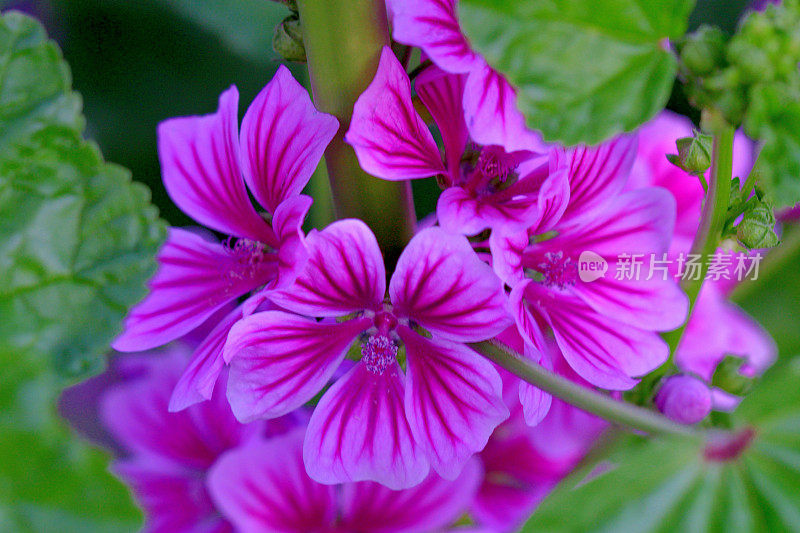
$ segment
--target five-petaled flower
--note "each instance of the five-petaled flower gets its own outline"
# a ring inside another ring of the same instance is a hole
[[[238,131],[238,90],[233,86],[222,94],[216,114],[171,119],[159,124],[158,143],[164,184],[172,200],[187,214],[207,227],[230,236],[224,244],[209,235],[173,227],[158,255],[158,270],[149,284],[150,294],[131,311],[125,322],[125,330],[112,345],[119,351],[140,351],[163,345],[191,331],[229,303],[259,288],[277,288],[291,283],[306,259],[301,226],[312,200],[300,194],[338,128],[336,118],[316,111],[305,89],[294,80],[286,67],[282,67],[255,99],[244,116],[240,137]],[[254,307],[245,305],[231,311],[197,350],[172,397],[170,408],[175,411],[210,397],[222,366],[221,348],[231,325]],[[247,188],[267,212],[259,215],[250,200]]]
[[[399,258],[385,298],[387,276],[378,243],[366,225],[357,220],[342,220],[308,236],[309,260],[292,288],[271,293],[270,300],[292,313],[273,310],[252,314],[232,327],[223,355],[231,364],[228,394],[234,413],[242,421],[280,416],[308,402],[327,384],[357,339],[355,358],[360,359],[323,394],[311,418],[304,446],[305,465],[313,478],[324,483],[373,480],[392,488],[412,487],[424,479],[431,465],[442,477],[454,480],[470,457],[483,448],[495,427],[509,415],[502,399],[502,382],[494,366],[463,343],[489,339],[512,324],[500,281],[474,253],[467,239],[432,227],[414,236]]]

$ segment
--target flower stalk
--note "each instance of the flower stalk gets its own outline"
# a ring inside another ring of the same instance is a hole
[[[658,413],[626,402],[615,400],[594,390],[579,385],[542,367],[534,362],[528,360],[496,341],[485,341],[477,343],[472,343],[471,347],[498,365],[525,381],[579,408],[619,425],[653,434],[663,434],[687,437],[698,437],[701,433],[693,427],[678,424]]]
[[[340,123],[339,131],[324,153],[337,214],[340,218],[351,217],[363,219],[374,231],[384,250],[390,255],[401,249],[413,233],[415,221],[409,183],[380,181],[360,169],[354,150],[342,138],[348,129],[355,101],[370,83],[376,71],[382,47],[390,43],[388,24],[384,2],[379,0],[299,0],[298,6],[302,27],[310,80],[315,103],[319,110],[336,116]]]
[[[690,251],[690,256],[699,256],[701,264],[700,274],[690,279],[683,279],[681,286],[689,299],[689,312],[686,320],[682,326],[664,335],[670,346],[670,358],[655,374],[662,375],[673,365],[674,356],[692,314],[713,257],[720,244],[728,213],[732,181],[733,147],[735,129],[718,116],[709,114],[703,117],[713,136],[713,143],[710,181],[701,217],[700,224]]]

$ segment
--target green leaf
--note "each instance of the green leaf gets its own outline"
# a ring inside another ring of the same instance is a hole
[[[668,438],[650,439],[634,436],[623,437],[611,455],[602,472],[586,478],[598,465],[588,465],[561,484],[543,503],[524,527],[522,531],[599,531],[616,532],[703,531],[800,531],[800,420],[800,358],[770,371],[737,410],[734,417],[741,428],[755,428],[755,436],[739,459],[721,462],[705,459],[703,443],[690,439]]]
[[[56,46],[47,40],[41,27],[31,19],[12,12],[0,21],[0,207],[0,317],[0,351],[9,351],[28,358],[47,358],[58,375],[75,379],[101,370],[109,343],[118,332],[127,308],[144,296],[146,279],[153,273],[155,253],[165,233],[149,200],[149,192],[141,185],[132,183],[127,170],[104,162],[96,146],[81,140],[82,122],[79,97],[70,91],[69,72]]]
[[[472,45],[518,89],[518,106],[525,115],[529,126],[542,132],[546,140],[574,144],[583,142],[595,144],[621,131],[630,131],[651,118],[664,107],[671,90],[677,66],[675,58],[663,45],[665,38],[675,39],[683,35],[694,1],[688,0],[460,0],[460,22]]]
[[[0,382],[0,462],[0,531],[31,532],[57,531],[61,533],[112,532],[128,532],[137,530],[141,523],[141,515],[132,502],[127,488],[109,473],[107,455],[86,445],[70,433],[53,413],[57,390],[57,380],[43,362],[19,357],[7,352],[0,352],[0,362],[4,370]]]
[[[145,282],[155,268],[153,257],[164,236],[164,228],[149,200],[149,191],[132,181],[128,170],[104,162],[96,146],[81,139],[84,120],[80,112],[80,98],[70,90],[70,73],[57,48],[34,20],[13,11],[0,18],[0,241],[0,415],[0,531],[132,531],[141,519],[124,486],[107,472],[107,456],[73,438],[55,413],[55,401],[64,383],[101,370],[111,339],[117,334],[128,307],[144,296]]]

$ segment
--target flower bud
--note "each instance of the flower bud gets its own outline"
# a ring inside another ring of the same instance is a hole
[[[306,62],[306,54],[303,41],[300,21],[297,15],[293,14],[284,19],[281,23],[276,26],[273,36],[273,47],[275,51],[285,59],[289,61],[302,62]]]
[[[736,227],[738,239],[742,245],[750,249],[766,248],[770,248],[775,246],[779,243],[779,239],[774,231],[776,220],[771,206],[763,202],[759,202],[756,206],[744,214],[742,220]]]
[[[725,36],[723,32],[715,27],[703,25],[696,32],[687,36],[686,41],[681,48],[680,57],[683,66],[694,75],[702,75],[709,74],[722,63],[725,45]]]
[[[676,375],[666,379],[658,391],[654,401],[657,408],[666,416],[676,422],[684,424],[694,424],[702,420],[710,413],[712,406],[711,391],[705,383],[694,377],[686,375]]]
[[[678,154],[668,154],[667,159],[672,163],[682,169],[691,174],[698,175],[702,174],[710,167],[711,161],[712,137],[707,135],[698,133],[693,137],[687,137],[678,139],[676,143]]]

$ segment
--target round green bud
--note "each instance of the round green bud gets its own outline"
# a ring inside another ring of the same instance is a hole
[[[744,246],[750,249],[765,248],[770,248],[775,246],[780,242],[774,231],[776,221],[772,208],[764,202],[760,202],[752,209],[744,214],[742,220],[737,227],[737,238]]]

